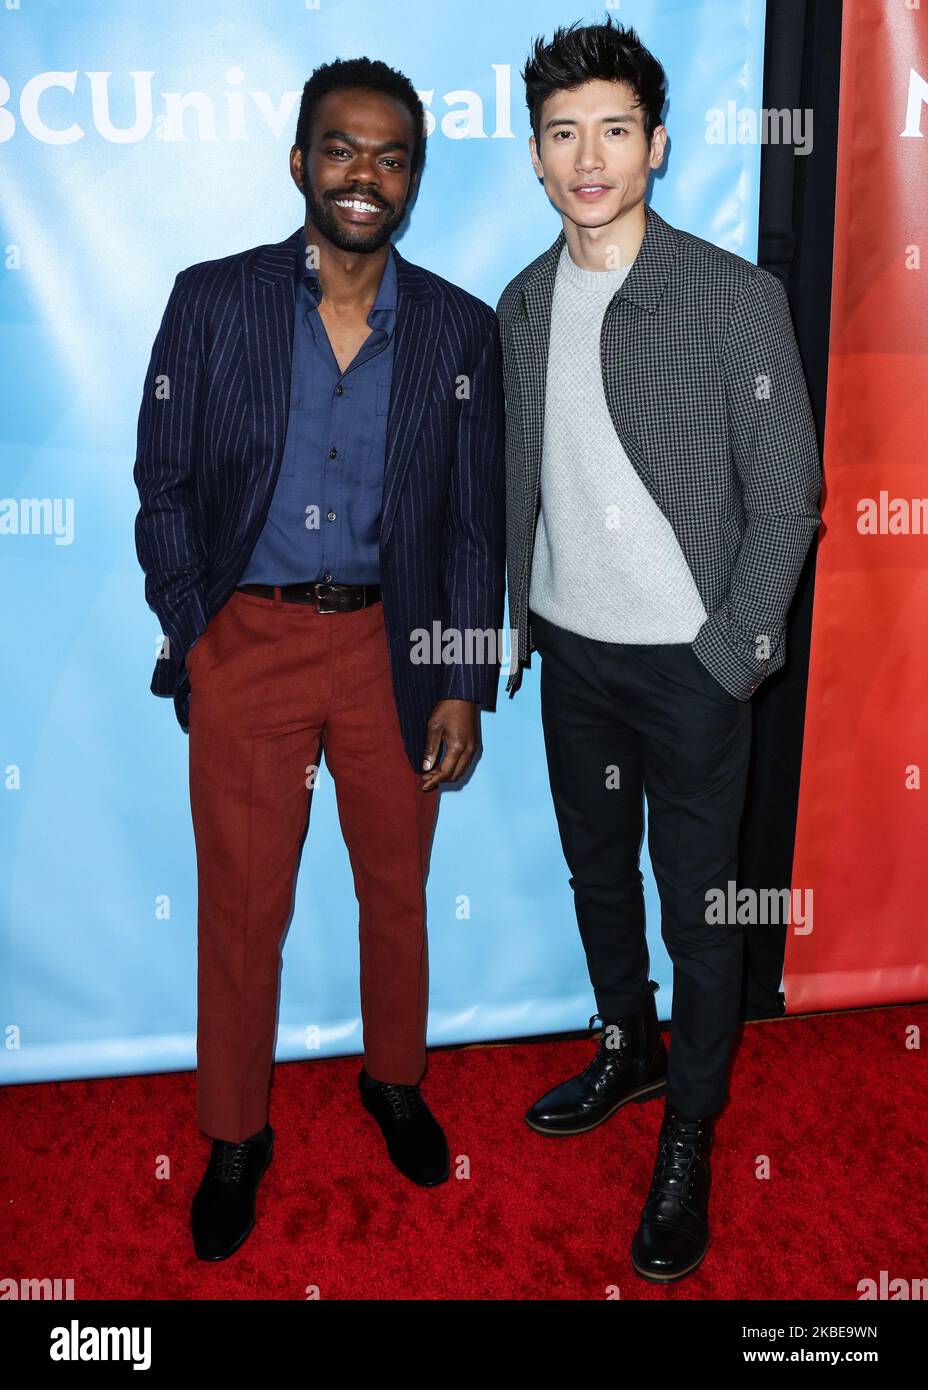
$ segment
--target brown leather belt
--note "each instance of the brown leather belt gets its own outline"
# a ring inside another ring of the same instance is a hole
[[[320,613],[349,612],[366,607],[381,600],[381,590],[379,585],[359,585],[307,581],[278,587],[282,601],[315,605],[316,611]],[[251,583],[238,586],[239,591],[272,599],[275,597],[275,586],[266,584]]]

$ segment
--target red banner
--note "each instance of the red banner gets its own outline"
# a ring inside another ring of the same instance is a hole
[[[835,243],[822,511],[816,570],[809,685],[792,890],[798,911],[787,935],[784,988],[788,1013],[922,1000],[928,997],[926,871],[928,860],[928,685],[928,163],[928,9],[900,0],[845,0],[843,12]]]

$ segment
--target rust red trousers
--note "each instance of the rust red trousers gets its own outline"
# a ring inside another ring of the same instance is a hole
[[[314,607],[234,591],[190,652],[189,775],[198,875],[197,1121],[212,1138],[241,1142],[266,1124],[275,1038],[282,937],[291,909],[294,878],[321,746],[335,786],[340,826],[349,852],[359,909],[360,985],[365,1067],[380,1081],[416,1084],[424,1072],[428,985],[425,884],[439,793],[424,791],[404,749],[394,700],[382,602],[350,613],[318,613]]]

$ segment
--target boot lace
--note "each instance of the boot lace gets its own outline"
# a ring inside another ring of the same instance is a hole
[[[693,1175],[700,1121],[684,1121],[677,1119],[671,1122],[660,1141],[658,1157],[652,1183],[651,1196],[666,1195],[683,1198],[687,1195]]]
[[[589,1021],[588,1027],[592,1032],[597,1018],[604,1029],[599,1041],[597,1052],[580,1074],[580,1079],[586,1080],[600,1069],[604,1055],[608,1057],[620,1056],[627,1048],[630,1036],[627,1030],[619,1029],[619,1047],[609,1047],[606,1040],[606,1031],[607,1025],[600,1015],[594,1014]]]

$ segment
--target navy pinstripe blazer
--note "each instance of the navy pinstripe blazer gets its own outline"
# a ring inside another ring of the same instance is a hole
[[[145,577],[145,598],[159,619],[166,641],[156,663],[150,690],[173,699],[179,724],[187,729],[190,691],[185,662],[187,649],[235,589],[269,509],[281,461],[288,417],[295,290],[293,266],[301,226],[286,240],[191,266],[177,275],[155,340],[143,389],[133,475],[141,501],[135,524],[136,549]],[[398,284],[394,371],[388,421],[380,544],[381,585],[397,711],[412,767],[420,770],[428,717],[439,698],[461,698],[495,709],[499,663],[413,664],[410,633],[439,621],[444,628],[498,632],[502,627],[505,556],[504,416],[498,320],[489,305],[397,254]]]

